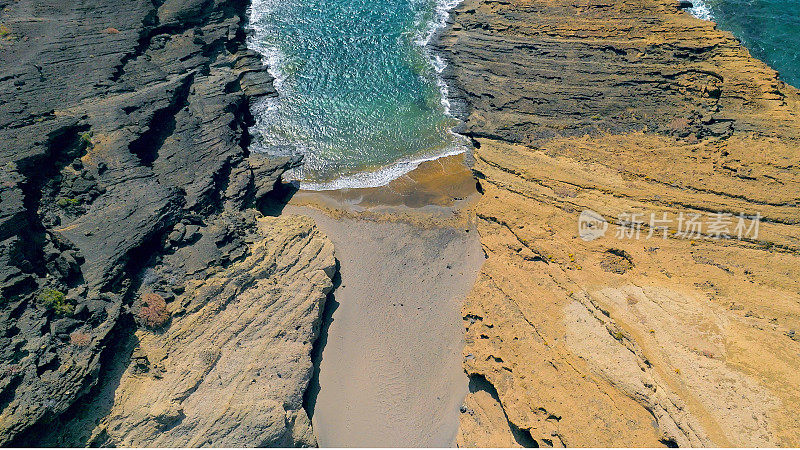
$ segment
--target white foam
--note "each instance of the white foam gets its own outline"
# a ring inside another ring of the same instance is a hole
[[[711,10],[706,3],[702,0],[692,0],[693,7],[687,10],[694,16],[700,19],[708,21],[713,21],[713,16]]]
[[[401,160],[374,171],[351,174],[326,182],[315,182],[303,180],[302,167],[285,172],[283,176],[285,180],[297,183],[301,189],[322,191],[351,188],[368,188],[384,186],[414,170],[422,163],[466,152],[468,148],[467,138],[456,133],[451,128],[449,132],[453,139],[453,143],[444,152],[408,160]],[[264,45],[261,37],[264,31],[255,26],[265,15],[274,11],[284,0],[252,0],[249,12],[248,30],[252,32],[247,43],[249,48],[261,54],[270,74],[275,78],[274,86],[279,95],[275,98],[263,98],[254,105],[255,129],[264,122],[260,118],[276,109],[281,98],[286,95],[284,88],[285,77],[282,70],[286,63],[286,59],[277,48]],[[447,116],[452,117],[448,86],[441,75],[447,66],[446,61],[440,56],[433,53],[429,45],[437,32],[446,27],[451,10],[460,4],[463,0],[437,0],[433,16],[428,25],[412,41],[421,47],[424,55],[435,72],[436,83],[440,93],[440,102]],[[263,152],[280,156],[273,151],[268,151],[255,139],[251,144],[251,150],[255,152]]]
[[[247,47],[261,54],[263,63],[267,68],[268,73],[273,77],[273,88],[279,93],[278,97],[263,97],[252,105],[255,124],[251,129],[264,130],[264,118],[271,114],[279,107],[278,103],[285,94],[284,89],[285,78],[282,69],[285,65],[285,58],[278,48],[266,45],[263,36],[266,30],[257,26],[266,15],[273,13],[283,0],[252,0],[248,9],[248,21],[246,28],[249,33],[247,40]],[[251,141],[251,151],[259,153],[267,153],[273,156],[291,156],[287,154],[278,154],[273,151],[267,151],[258,139]]]
[[[464,153],[466,148],[459,146],[454,146],[448,151],[443,153],[417,159],[401,161],[396,162],[390,165],[371,172],[362,172],[344,176],[328,182],[312,182],[296,179],[298,173],[291,171],[284,173],[284,179],[298,183],[300,189],[319,191],[333,190],[355,188],[371,188],[384,186],[416,169],[422,163],[439,159],[444,157],[456,155]]]
[[[451,10],[460,4],[464,0],[437,0],[434,11],[434,15],[428,26],[415,41],[419,46],[427,47],[437,32],[446,26]]]
[[[432,19],[427,26],[414,41],[418,45],[422,47],[424,55],[436,73],[436,81],[440,94],[440,102],[444,109],[445,114],[452,117],[448,86],[441,75],[447,67],[447,63],[440,55],[434,54],[430,47],[430,43],[439,31],[447,26],[451,10],[460,4],[464,0],[437,0]]]

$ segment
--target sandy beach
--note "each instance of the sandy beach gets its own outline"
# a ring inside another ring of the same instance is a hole
[[[317,351],[318,370],[306,400],[319,445],[325,447],[360,446],[454,446],[458,425],[459,410],[468,389],[468,380],[462,369],[463,328],[460,309],[484,260],[476,230],[467,222],[459,219],[455,203],[465,200],[459,195],[431,194],[438,189],[423,180],[441,180],[429,172],[443,171],[463,181],[462,186],[474,188],[474,182],[463,178],[459,157],[448,161],[433,162],[386,188],[321,193],[299,192],[282,214],[301,214],[313,217],[318,226],[334,243],[341,278],[327,309],[323,332]],[[439,200],[424,207],[417,203],[420,197]],[[402,200],[414,203],[415,208],[407,207]]]

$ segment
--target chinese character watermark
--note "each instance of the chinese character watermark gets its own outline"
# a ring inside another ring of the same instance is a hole
[[[637,212],[629,212],[619,214],[615,223],[616,227],[614,235],[615,239],[666,239],[671,236],[676,238],[689,239],[757,239],[762,216],[758,213],[754,215],[734,214],[721,212],[704,214],[679,212],[671,215],[667,212],[655,212],[651,213]],[[610,224],[601,214],[591,210],[584,210],[579,216],[579,236],[585,241],[591,241],[605,236]]]

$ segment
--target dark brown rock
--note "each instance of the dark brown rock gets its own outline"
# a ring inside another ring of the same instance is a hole
[[[63,0],[23,0],[1,3],[0,21],[11,30],[10,37],[0,40],[0,230],[0,324],[5,331],[0,338],[0,371],[7,374],[0,382],[0,444],[35,442],[37,433],[25,431],[58,417],[95,384],[100,366],[100,354],[113,338],[120,317],[126,315],[145,269],[158,263],[164,252],[175,255],[175,247],[193,243],[201,225],[205,237],[212,223],[224,230],[236,228],[239,234],[226,235],[202,258],[191,262],[193,274],[244,255],[243,236],[254,231],[240,218],[243,210],[268,193],[290,162],[248,154],[249,103],[255,96],[274,95],[271,79],[257,55],[244,47],[245,0]],[[61,292],[76,312],[69,319],[36,302],[36,293],[46,287]],[[70,345],[69,332],[89,334],[89,346]],[[179,232],[174,226],[182,221],[199,226],[193,231]],[[170,284],[180,284],[188,269],[181,269]]]

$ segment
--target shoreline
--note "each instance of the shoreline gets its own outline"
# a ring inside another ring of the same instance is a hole
[[[333,243],[340,277],[327,305],[315,354],[315,374],[306,397],[315,435],[320,446],[454,447],[456,443],[460,411],[468,389],[468,379],[462,368],[464,340],[461,309],[485,260],[470,209],[479,196],[472,175],[463,162],[463,154],[429,162],[385,187],[327,191],[297,191],[281,210],[281,216],[298,214],[311,217]]]
[[[415,169],[383,186],[376,187],[341,189],[323,191],[307,190],[297,190],[293,192],[287,204],[294,206],[311,206],[337,216],[388,212],[396,214],[408,213],[412,215],[416,213],[444,216],[449,215],[460,217],[480,195],[477,189],[477,182],[467,164],[465,154],[458,154],[424,162]]]
[[[457,149],[430,156],[425,156],[409,160],[400,160],[376,170],[372,171],[364,171],[340,177],[330,181],[320,182],[312,182],[293,180],[290,173],[288,181],[297,185],[303,190],[321,192],[348,189],[361,189],[380,188],[410,173],[425,163],[463,154],[467,152],[467,148]],[[460,138],[455,133],[454,138]]]
[[[434,74],[445,116],[455,119],[457,123],[448,130],[453,140],[445,149],[439,152],[423,153],[414,157],[402,157],[387,165],[374,170],[364,170],[327,181],[306,181],[294,179],[295,172],[302,167],[289,169],[284,175],[284,179],[295,184],[299,189],[311,191],[334,191],[344,189],[380,188],[415,170],[423,163],[462,154],[468,153],[472,150],[468,139],[457,131],[462,127],[461,112],[452,113],[451,85],[444,73],[449,67],[438,47],[438,41],[451,22],[451,12],[464,0],[436,0],[429,25],[413,43],[419,46],[421,52]],[[263,46],[255,40],[257,31],[252,24],[254,2],[259,0],[252,0],[247,10],[247,21],[246,28],[248,32],[247,47],[262,55],[265,66],[272,77],[276,95],[261,99],[252,106],[255,117],[259,114],[269,114],[269,109],[277,102],[281,101],[280,86],[283,79],[278,71],[280,52]],[[269,156],[294,156],[286,153],[274,154],[265,149],[251,149],[255,152],[264,153]]]

